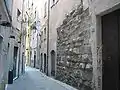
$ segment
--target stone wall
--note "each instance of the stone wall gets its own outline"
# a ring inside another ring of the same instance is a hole
[[[93,70],[92,63],[92,56],[90,40],[91,36],[90,35],[91,21],[91,17],[89,13],[89,8],[88,8],[85,10],[83,10],[83,6],[81,5],[78,6],[78,7],[73,10],[68,14],[66,16],[64,20],[63,19],[63,24],[59,27],[57,29],[57,64],[57,68],[56,79],[57,79],[74,87],[80,90],[92,90],[92,75],[93,77],[92,70]]]

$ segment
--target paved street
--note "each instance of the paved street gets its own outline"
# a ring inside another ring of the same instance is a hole
[[[26,73],[18,79],[14,81],[15,82],[11,85],[8,85],[7,88],[7,90],[76,90],[71,87],[65,84],[60,82],[48,77],[43,74],[38,70],[33,68],[27,67],[26,69]]]

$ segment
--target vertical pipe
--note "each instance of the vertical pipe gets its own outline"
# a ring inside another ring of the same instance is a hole
[[[48,17],[47,21],[48,19],[47,25],[48,29],[47,27],[47,76],[48,74],[48,66],[49,54],[49,24],[50,12],[50,8],[49,10],[50,4],[50,0],[48,0]]]
[[[18,66],[18,79],[19,77],[19,73],[20,69],[19,71],[20,63],[20,43],[22,42],[19,42],[19,55]]]
[[[37,68],[41,68],[38,66],[40,66],[40,62],[39,55],[39,49],[40,51],[39,47],[38,38],[39,35],[37,30],[37,51],[36,49],[37,53]]]

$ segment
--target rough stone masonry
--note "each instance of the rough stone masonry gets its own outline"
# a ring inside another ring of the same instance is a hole
[[[57,35],[58,33],[57,42],[57,68],[56,79],[57,79],[74,87],[80,90],[92,90],[92,76],[93,78],[92,69],[93,71],[92,62],[92,55],[90,41],[90,35],[91,21],[91,17],[89,13],[89,8],[88,8],[85,10],[83,10],[83,6],[81,5],[79,5],[76,9],[72,10],[68,15],[67,13],[65,20],[64,18],[63,24],[59,27],[57,29]]]

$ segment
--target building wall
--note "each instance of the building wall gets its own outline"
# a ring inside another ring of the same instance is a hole
[[[9,38],[10,28],[6,27],[0,26],[0,31],[1,29],[0,36],[1,40],[0,38],[1,44],[0,48],[1,46],[0,54],[0,90],[1,88],[1,83],[7,83],[8,77],[7,79],[8,73],[8,65],[10,61],[9,62],[8,55],[8,48],[9,50],[8,46]]]
[[[9,48],[8,45],[9,39],[11,28],[9,27],[4,26],[0,25],[0,90],[4,90],[5,84],[7,83],[8,77],[7,79],[8,73],[8,67],[10,60],[9,62],[8,56],[8,52]],[[2,21],[8,21],[9,23],[9,18],[7,12],[3,1],[1,0],[0,1],[0,13],[1,17],[0,22],[1,25]]]
[[[51,61],[50,57],[51,59],[50,54],[50,53],[53,49],[56,53],[56,39],[57,41],[56,37],[57,37],[56,27],[61,24],[61,23],[65,16],[65,12],[66,13],[74,7],[74,5],[76,5],[79,1],[80,0],[74,1],[70,0],[72,1],[64,0],[65,1],[61,0],[58,0],[58,4],[57,1],[57,0],[53,3],[53,2],[54,1],[50,0],[50,20],[49,24],[50,22],[49,28],[50,26],[49,34],[50,38],[49,36],[49,57],[48,64],[49,62],[48,66],[48,70],[50,76],[51,74],[51,63],[50,59]],[[47,23],[48,13],[48,2],[47,0],[43,0],[43,4],[41,10],[42,8],[41,13],[41,24],[42,22],[41,29],[41,39],[40,37],[41,41],[41,50],[40,48],[41,53],[45,54],[43,53],[47,54],[47,33],[48,27]],[[47,3],[46,6],[46,15],[47,13],[46,17],[44,17],[45,9],[45,3]],[[65,4],[68,3],[68,2],[70,3],[66,5],[68,5],[67,8]],[[46,27],[46,36],[44,30]],[[59,8],[62,4],[63,8],[62,6],[61,9]],[[43,60],[43,67],[44,65],[44,58]],[[56,2],[56,6],[55,4]]]
[[[31,33],[31,44],[30,45],[32,54],[31,55],[31,66],[34,67],[34,55],[35,55],[34,50],[36,53],[37,43],[37,31],[34,31],[34,29]],[[38,60],[35,61],[36,63],[37,61]]]
[[[23,0],[18,0],[20,1],[13,0],[13,6],[12,13],[12,17],[13,21],[12,22],[14,26],[15,30],[17,27],[18,30],[16,31],[20,31],[21,29],[21,25],[22,11],[22,6]],[[21,13],[19,17],[17,19],[17,12],[18,8]]]
[[[32,30],[31,33],[31,43],[30,44],[31,48],[36,48],[37,46],[37,31],[36,30]]]
[[[27,11],[25,12],[27,20],[28,21],[29,19],[29,25],[30,26],[26,25],[27,29],[26,44],[26,49],[29,49],[27,50],[26,51],[26,61],[28,62],[26,62],[29,66],[30,52],[30,47],[33,48],[37,48],[37,33],[40,32],[40,28],[39,25],[37,25],[40,21],[39,18],[40,20],[39,15],[40,15],[39,12],[40,12],[39,5],[38,5],[40,1],[38,0],[33,1],[31,0],[26,0],[25,3],[25,11]],[[29,28],[32,26],[35,26],[36,28],[36,33],[33,33],[34,29]],[[34,41],[33,39],[34,36]],[[29,9],[30,7],[30,11]],[[27,14],[26,14],[26,13],[27,12]],[[36,24],[35,23],[36,21]],[[38,61],[38,58],[37,59]]]
[[[30,28],[33,23],[34,25],[35,19],[34,21],[35,16],[34,18],[35,14],[35,10],[34,3],[33,4],[32,0],[26,0],[25,5],[25,10],[27,13],[28,14],[25,13],[27,18],[26,22],[27,21],[28,22],[26,26],[27,28],[26,42],[26,50],[27,48],[26,53],[26,64],[29,65],[30,65],[30,56],[31,58],[30,53],[30,44],[31,34],[31,30],[33,29]]]
[[[29,3],[27,2],[30,0],[25,0],[24,5],[24,19],[26,23],[24,25],[26,28],[26,33],[25,42],[26,40],[25,45],[25,52],[26,62],[25,60],[26,65],[27,65],[29,57],[28,56],[28,50],[27,50],[29,46],[28,41],[28,27],[29,29],[28,25],[28,21],[29,17],[28,19],[28,13],[25,12],[28,12]]]
[[[27,22],[22,22],[24,15],[23,16],[24,11],[21,10],[24,10],[24,6],[25,2],[22,2],[25,0],[18,0],[20,1],[13,0],[12,11],[12,33],[11,34],[15,36],[15,40],[14,45],[16,47],[18,47],[17,59],[16,72],[17,70],[16,74],[18,75],[19,73],[20,75],[24,72],[25,68],[25,38],[26,28],[25,23]]]
[[[62,22],[67,14],[81,2],[80,0],[58,0],[58,3],[57,0],[55,1],[55,5],[52,1],[53,0],[51,0],[50,11],[50,29],[49,36],[50,34],[49,41],[49,75],[51,75],[51,55],[50,54],[52,50],[54,50],[56,54],[54,55],[57,55],[57,50],[56,52],[57,48],[56,50],[57,43],[56,45],[57,37],[57,30],[56,32],[57,27],[59,27],[62,23]]]
[[[0,81],[0,83],[3,83],[4,83],[5,86],[5,84],[8,83],[8,74],[9,70],[13,70],[13,63],[14,46],[17,47],[19,47],[18,41],[20,41],[19,38],[20,40],[19,36],[20,38],[20,32],[21,32],[20,30],[16,30],[16,28],[20,29],[20,22],[18,22],[16,18],[17,18],[16,15],[17,15],[16,12],[17,14],[16,9],[18,8],[22,9],[23,8],[19,5],[22,5],[22,1],[21,3],[22,0],[18,1],[20,2],[15,2],[15,0],[0,0],[0,14],[2,14],[2,16],[0,22],[1,23],[2,21],[6,21],[11,23],[12,27],[1,26],[0,24],[0,35],[3,39],[2,42],[1,46],[2,44],[1,53],[1,58],[0,60],[2,65],[0,65],[0,66],[2,69],[3,73],[1,73],[0,72],[0,77],[2,77]],[[16,67],[17,69],[15,70],[18,70],[18,65],[19,55],[19,51],[18,49],[17,59],[17,63]],[[4,90],[5,89],[1,88],[2,87],[3,87],[3,85],[1,86],[1,84],[0,85],[0,89],[0,90]],[[14,38],[10,38],[10,36],[15,36],[15,40]],[[5,3],[8,6],[6,7],[5,8]],[[18,75],[18,71],[16,71],[17,76]],[[4,77],[1,76],[2,74]],[[12,51],[13,53],[11,53]],[[22,66],[21,64],[20,66]],[[11,20],[13,21],[10,21]],[[2,82],[1,81],[2,79]]]
[[[16,65],[17,63],[16,68],[16,74],[18,77],[18,74],[21,74],[22,70],[21,71],[22,67],[22,51],[24,50],[20,49],[23,47],[19,44],[21,43],[17,43],[20,42],[21,34],[22,31],[21,28],[22,12],[22,8],[23,0],[18,0],[20,1],[13,0],[12,15],[12,29],[13,33],[11,33],[15,36],[15,40],[14,45],[16,47],[18,47],[17,57],[17,61]],[[20,15],[18,16],[17,17],[18,9],[20,11]],[[19,72],[18,70],[19,67]]]
[[[91,43],[90,44],[91,37],[90,33],[91,25],[91,17],[89,13],[89,8],[83,10],[83,6],[81,3],[79,6],[66,16],[67,17],[63,20],[63,24],[59,27],[58,26],[57,33],[58,34],[57,41],[57,68],[56,79],[60,80],[79,89],[85,89],[92,90],[92,69],[93,71],[92,64],[92,60]]]
[[[92,19],[92,25],[91,32],[92,30],[91,37],[92,35],[91,42],[92,49],[93,63],[93,81],[95,85],[95,89],[100,90],[102,90],[102,42],[101,35],[102,37],[101,28],[101,16],[102,16],[119,8],[120,8],[120,1],[118,0],[97,0],[93,1],[89,1],[90,15],[91,13]]]
[[[32,48],[31,51],[32,55],[31,53],[31,61],[30,66],[36,68],[37,66],[37,57],[36,52],[36,48]],[[33,57],[36,56],[36,59]],[[35,62],[35,67],[34,65]]]
[[[41,1],[37,0],[36,0],[32,2],[32,0],[31,0],[28,2],[27,0],[26,5],[29,3],[29,6],[27,7],[25,6],[26,9],[24,10],[27,11],[30,16],[30,13],[32,13],[29,19],[31,19],[30,24],[30,25],[26,27],[28,27],[31,29],[29,31],[28,28],[27,29],[27,36],[26,40],[27,40],[26,44],[26,48],[30,48],[30,50],[32,53],[30,55],[30,64],[33,68],[34,64],[34,51],[36,51],[36,62],[35,60],[36,63],[35,68],[39,68],[40,67],[39,64],[39,52],[38,48],[39,50],[38,45],[38,36],[40,32],[40,7],[38,6],[39,2]],[[32,4],[33,2],[33,5],[31,9],[30,7],[30,11],[29,13],[28,9]],[[32,26],[33,27],[35,28],[30,28],[30,27]],[[28,33],[30,36],[30,37],[28,37]],[[30,42],[29,43],[29,38],[30,38]],[[27,18],[29,17],[27,16],[26,16]],[[38,3],[36,3],[37,1]],[[30,47],[29,45],[30,43]]]
[[[48,23],[48,20],[47,20],[48,19],[48,0],[42,0],[42,6],[41,6],[41,17],[40,17],[40,20],[41,20],[41,29],[40,29],[40,35],[41,35],[40,40],[42,41],[40,43],[41,44],[41,48],[40,48],[40,55],[43,54],[43,57],[42,58],[43,58],[43,61],[42,61],[42,71],[44,71],[45,68],[44,65],[45,63],[44,63],[44,54],[46,54],[47,55],[47,30],[48,30],[48,26],[47,23]],[[41,55],[40,58],[41,58]],[[47,57],[46,57],[47,58]],[[41,65],[41,64],[40,65]],[[41,66],[40,67],[41,67]]]
[[[101,46],[101,24],[100,20],[101,16],[102,16],[119,8],[120,8],[120,1],[118,0],[81,0],[83,1],[82,5],[82,9],[80,6],[80,0],[58,0],[58,2],[53,4],[53,1],[51,0],[50,5],[50,18],[49,28],[50,26],[49,33],[49,69],[49,75],[51,75],[51,57],[50,53],[53,49],[56,53],[56,57],[57,63],[56,61],[57,66],[56,71],[56,78],[71,85],[79,89],[81,88],[90,90],[94,89],[95,90],[102,90],[102,65]],[[42,36],[41,37],[41,53],[45,53],[47,48],[46,45],[46,41],[43,41]],[[40,31],[44,31],[45,24],[43,23],[43,27]],[[67,62],[67,60],[69,61],[70,58],[70,61],[75,62],[74,64],[69,62]],[[69,67],[72,66],[71,70],[70,68],[66,68]],[[44,22],[47,20],[43,19]],[[99,49],[101,50],[99,52],[98,48]],[[70,76],[71,77],[66,77],[66,76]],[[75,69],[80,68],[77,70]],[[70,71],[74,70],[73,71],[73,72]],[[99,63],[97,62],[100,61]]]
[[[85,44],[88,40],[88,45],[90,45],[90,47],[85,46],[87,45],[80,46],[80,47],[79,49],[75,50],[77,49],[72,50],[74,52],[80,52],[78,50],[81,49],[82,51],[80,51],[82,54],[85,52],[89,53],[88,49],[89,51],[90,49],[90,54],[88,54],[88,62],[89,60],[93,63],[91,64],[87,63],[89,64],[85,67],[89,70],[94,69],[88,73],[88,72],[85,71],[85,74],[84,71],[80,72],[81,75],[83,72],[84,77],[87,75],[88,78],[86,78],[90,80],[90,82],[84,81],[86,82],[84,82],[79,79],[80,81],[79,82],[83,84],[83,88],[88,88],[89,86],[89,90],[91,87],[91,89],[93,88],[97,90],[102,90],[102,65],[101,67],[102,62],[98,63],[97,61],[99,58],[101,62],[102,58],[101,55],[101,51],[98,50],[98,53],[96,49],[101,47],[101,33],[100,20],[100,16],[104,15],[110,12],[115,10],[120,7],[119,2],[120,4],[120,1],[118,0],[110,0],[112,1],[106,0],[102,0],[104,1],[98,0],[93,1],[87,0],[83,0],[83,11],[81,11],[85,14],[80,14],[77,16],[79,19],[79,15],[85,19],[82,20],[81,18],[81,23],[84,23],[77,26],[73,24],[75,23],[79,22],[78,21],[69,14],[73,11],[73,13],[78,11],[76,9],[74,12],[74,8],[71,12],[69,9],[68,13],[69,11],[68,18],[67,15],[66,15],[66,19],[64,20],[58,16],[60,16],[67,14],[59,11],[61,10],[61,11],[65,9],[62,9],[54,11],[54,7],[56,9],[58,5],[54,5],[53,9],[53,13],[51,9],[51,12],[50,17],[53,15],[54,18],[49,18],[53,20],[50,21],[50,43],[51,43],[49,47],[50,47],[50,52],[52,49],[56,50],[55,48],[57,47],[57,55],[59,55],[61,56],[56,59],[58,60],[62,60],[59,58],[61,58],[66,62],[66,66],[67,64],[66,59],[67,61],[67,55],[69,60],[69,55],[64,53],[67,51],[63,50],[67,47],[67,44],[69,44],[69,40],[72,40],[73,38],[73,44],[70,43],[70,47],[76,43],[74,40],[74,38],[77,38],[77,36],[80,31],[78,33],[72,32],[70,37],[68,41],[66,35],[70,33],[70,31],[68,31],[70,27],[69,24],[65,26],[66,23],[69,23],[69,17],[71,17],[73,18],[70,18],[71,25],[73,25],[72,29],[76,28],[75,29],[80,27],[80,30],[84,30],[86,31],[88,30],[89,32],[83,32],[80,37],[80,38],[84,37],[86,33],[89,37],[89,39],[85,38],[86,39]],[[61,0],[61,1],[65,4],[58,7],[61,8],[65,6],[63,5],[69,5],[68,3],[66,4]],[[65,71],[65,69],[64,65],[60,67]],[[86,14],[88,13],[89,18],[86,18],[88,17],[83,15]],[[75,81],[70,80],[69,78],[67,79],[73,82],[69,82],[69,84],[70,84]],[[58,33],[55,32],[55,31],[58,26]],[[61,30],[62,34],[59,35],[58,34],[60,30]],[[56,45],[56,36],[58,35],[57,41],[57,45]],[[65,77],[63,80],[63,82],[67,82],[69,81],[65,81]],[[85,11],[88,7],[89,8],[87,12]],[[56,13],[58,14],[57,17],[55,17]],[[65,36],[60,36],[63,34],[65,34]],[[62,76],[62,78],[65,73],[63,74],[61,74]],[[65,39],[67,40],[65,41],[61,41]],[[84,66],[84,64],[79,65],[82,66]],[[60,71],[56,72],[59,73],[60,76]],[[87,57],[85,56],[87,55],[83,55],[83,56],[84,59],[84,56]],[[99,71],[98,68],[98,67],[100,67]],[[63,21],[63,25],[62,23],[61,21]],[[81,85],[80,83],[78,86]],[[52,28],[55,27],[55,29]],[[71,57],[70,57],[71,59],[73,58]],[[78,56],[77,59],[79,59]],[[61,38],[64,37],[63,39]],[[66,57],[63,56],[65,55]],[[57,64],[59,65],[58,62]],[[48,66],[51,67],[50,65]],[[59,70],[61,69],[56,69]],[[61,80],[63,79],[58,79]],[[50,61],[50,59],[48,60]],[[80,60],[82,60],[81,58]],[[48,63],[50,64],[50,62]],[[81,70],[80,68],[79,70]],[[63,71],[61,72],[63,73]],[[92,77],[93,75],[93,79]],[[75,87],[77,87],[76,85]],[[87,85],[88,87],[86,87]],[[59,2],[58,3],[59,5]],[[74,27],[75,26],[77,27]],[[82,35],[83,33],[83,36]],[[69,48],[69,45],[68,46]],[[70,50],[71,51],[71,48]],[[74,75],[73,76],[74,78]],[[90,75],[90,78],[89,77]],[[94,83],[91,83],[92,82]],[[73,85],[74,87],[74,84]]]

